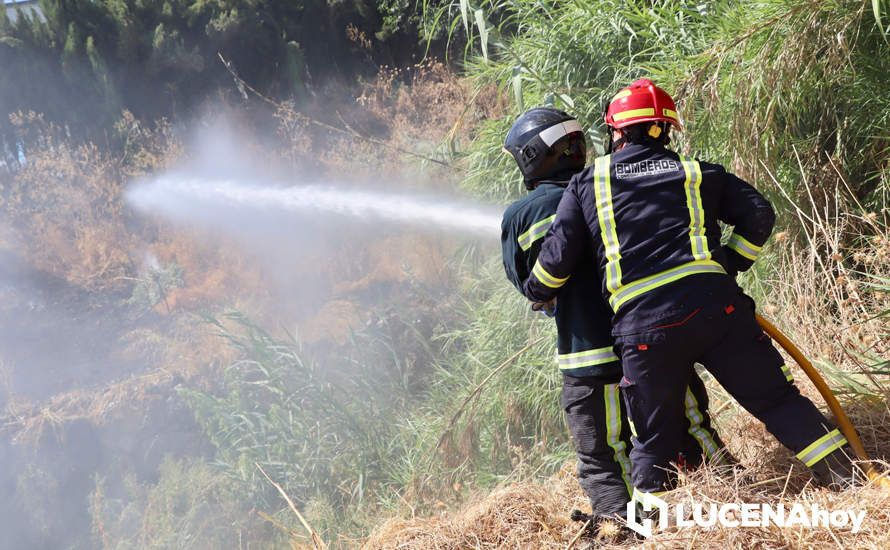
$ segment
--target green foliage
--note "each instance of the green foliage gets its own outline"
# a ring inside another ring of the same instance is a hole
[[[884,21],[888,16],[888,8],[890,8],[885,0],[871,0],[872,10],[878,27],[886,34],[890,34],[890,24],[885,25]]]
[[[160,303],[167,303],[167,296],[171,290],[182,287],[183,281],[183,268],[177,264],[172,263],[165,265],[151,265],[143,276],[133,285],[131,296],[127,301],[128,305],[142,310],[149,309]],[[169,305],[166,309],[169,313]]]
[[[446,354],[441,364],[426,404],[428,421],[438,436],[444,435],[437,468],[445,468],[440,475],[461,483],[468,481],[485,486],[501,480],[521,465],[531,471],[549,473],[560,460],[553,460],[554,454],[564,459],[569,455],[567,435],[559,403],[559,389],[563,380],[555,362],[555,327],[552,320],[530,310],[527,301],[504,279],[501,261],[491,261],[475,271],[461,294],[465,301],[467,323],[441,336],[441,342]],[[481,392],[469,402],[454,424],[449,423],[465,397],[477,388]],[[529,349],[508,363],[509,359],[530,345]],[[506,366],[500,373],[493,373],[498,366]]]
[[[333,78],[354,83],[356,75],[373,74],[381,63],[406,64],[422,51],[417,32],[418,21],[405,0],[325,2],[315,0],[262,2],[255,0],[170,0],[162,2],[126,2],[119,0],[84,2],[40,1],[41,16],[22,11],[14,22],[0,16],[0,106],[0,137],[14,143],[6,114],[19,111],[43,113],[49,121],[69,125],[73,131],[100,135],[125,108],[142,120],[155,120],[161,116],[184,115],[221,89],[232,89],[232,78],[218,59],[218,53],[230,61],[244,79],[268,95],[283,98],[299,96]],[[348,26],[376,39],[362,44],[347,32]]]
[[[160,466],[158,483],[150,485],[141,484],[132,479],[126,480],[124,494],[110,494],[103,481],[99,480],[90,498],[94,537],[106,550],[135,548],[154,549],[197,549],[230,547],[233,540],[241,540],[242,544],[263,543],[267,545],[273,537],[270,524],[262,525],[261,521],[239,497],[238,488],[215,468],[199,460],[175,461],[167,458]]]
[[[458,485],[490,486],[514,471],[548,473],[558,468],[571,453],[559,405],[560,376],[553,359],[553,322],[529,311],[525,301],[502,279],[500,263],[490,262],[478,272],[478,282],[461,289],[463,317],[437,337],[442,357],[426,356],[431,370],[418,374],[407,363],[422,350],[409,351],[413,333],[396,318],[356,335],[346,350],[317,361],[299,345],[274,339],[239,315],[229,315],[225,323],[215,323],[224,337],[239,350],[241,358],[227,369],[223,393],[213,394],[184,389],[180,390],[218,451],[215,460],[242,489],[245,500],[264,510],[279,510],[283,502],[254,465],[258,463],[312,516],[313,524],[328,536],[361,530],[379,507],[400,507],[400,494],[413,487],[419,508],[427,509]],[[481,391],[462,408],[462,401],[478,386]],[[531,342],[535,344],[511,362],[505,362]],[[395,322],[395,333],[384,328]],[[402,335],[396,341],[386,333]],[[506,367],[491,376],[498,365]]]
[[[687,126],[679,145],[711,160],[724,163],[756,181],[768,180],[768,174],[800,173],[795,151],[805,167],[825,164],[830,157],[856,185],[857,195],[874,197],[875,187],[886,186],[887,127],[890,122],[890,96],[883,91],[890,66],[890,46],[862,1],[771,0],[766,2],[723,1],[703,4],[672,0],[653,2],[598,1],[542,2],[527,0],[474,4],[463,1],[453,3],[460,8],[459,21],[467,9],[482,9],[494,25],[489,53],[480,45],[483,56],[467,58],[467,70],[480,84],[493,83],[505,89],[508,85],[522,98],[508,118],[518,115],[521,108],[550,103],[576,114],[592,136],[600,133],[603,106],[618,89],[635,78],[649,76],[676,96]],[[467,184],[477,190],[487,180],[487,194],[498,197],[516,194],[515,173],[496,153],[508,121],[501,121],[493,131],[483,131],[468,153],[472,172]],[[480,34],[468,21],[462,27],[479,44]]]
[[[216,459],[226,473],[243,487],[246,499],[264,510],[278,510],[284,503],[254,465],[258,464],[302,506],[337,511],[336,515],[317,517],[316,527],[326,532],[354,529],[353,520],[383,494],[392,477],[387,472],[406,452],[399,447],[398,420],[412,411],[411,382],[405,342],[397,343],[385,335],[386,323],[402,323],[396,319],[385,321],[377,329],[358,335],[346,354],[331,354],[322,366],[296,343],[277,340],[235,313],[226,319],[237,326],[233,331],[214,321],[224,337],[240,351],[242,358],[228,368],[222,395],[213,395],[191,390],[181,390],[218,452]],[[408,326],[400,325],[401,337],[414,338]]]

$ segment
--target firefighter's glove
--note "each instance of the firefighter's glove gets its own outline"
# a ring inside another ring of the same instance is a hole
[[[727,273],[731,278],[736,279],[739,272],[739,268],[736,264],[735,258],[736,252],[726,246],[722,246],[723,250],[726,261],[724,267]]]
[[[554,298],[549,301],[544,303],[538,302],[533,302],[530,308],[534,311],[542,313],[551,318],[556,315],[557,307],[557,300],[558,299]]]

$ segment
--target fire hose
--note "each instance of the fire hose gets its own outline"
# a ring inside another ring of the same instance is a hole
[[[858,459],[862,461],[870,460],[856,430],[835,396],[824,379],[818,371],[794,343],[769,321],[757,314],[756,318],[758,323],[764,331],[794,359],[812,382],[823,398],[834,415],[839,429],[846,439]],[[885,474],[881,474],[869,462],[864,462],[863,468],[870,481],[879,486],[890,489],[890,478]]]

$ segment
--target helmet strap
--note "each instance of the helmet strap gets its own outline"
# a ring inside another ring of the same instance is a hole
[[[607,126],[607,152],[612,153],[617,151],[621,149],[627,142],[627,138],[625,134],[619,130],[614,129],[610,126]],[[613,133],[613,132],[618,131],[622,136],[616,140]]]

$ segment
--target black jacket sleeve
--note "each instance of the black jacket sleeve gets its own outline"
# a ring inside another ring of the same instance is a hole
[[[717,166],[718,175],[723,181],[718,217],[721,221],[735,227],[724,248],[732,269],[739,272],[750,269],[773,230],[775,222],[775,213],[769,201],[751,185],[734,175]]]
[[[528,261],[525,253],[518,244],[517,239],[517,225],[514,221],[514,216],[510,215],[510,210],[502,222],[502,232],[501,236],[502,252],[502,259],[506,275],[509,281],[522,293],[523,284],[529,273],[527,266]]]
[[[556,212],[556,216],[541,247],[537,260],[523,286],[523,293],[531,300],[537,302],[547,302],[557,295],[560,289],[568,280],[585,248],[589,231],[586,225],[578,194],[577,179],[574,178],[563,194]]]

